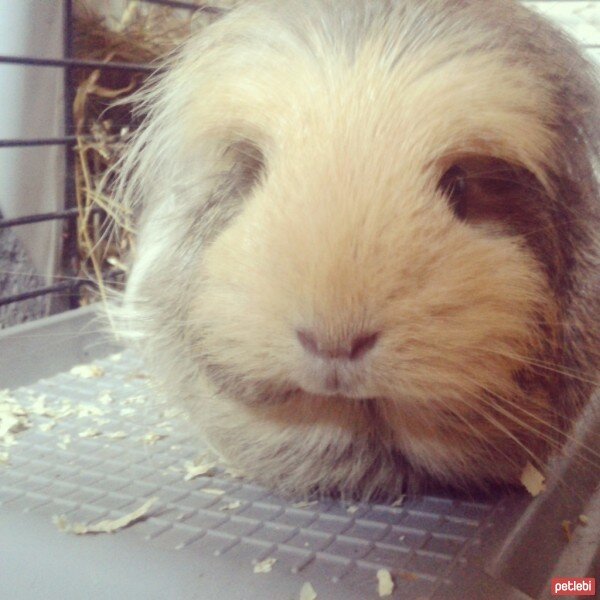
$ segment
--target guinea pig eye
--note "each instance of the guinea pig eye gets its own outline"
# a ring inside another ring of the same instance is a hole
[[[468,183],[467,182],[467,174],[460,166],[454,165],[446,171],[440,180],[438,187],[446,197],[453,211],[458,218],[462,220],[466,219],[468,211],[467,200]]]
[[[509,235],[526,234],[529,240],[536,236],[536,231],[544,231],[544,217],[539,208],[544,205],[544,190],[534,174],[521,166],[490,156],[464,155],[456,161],[445,171],[438,184],[438,188],[444,196],[457,218],[473,227],[481,227],[495,236],[503,234]]]

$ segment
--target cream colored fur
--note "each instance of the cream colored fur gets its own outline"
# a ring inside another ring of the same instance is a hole
[[[526,47],[527,35],[559,35],[512,2],[464,3],[447,1],[347,2],[256,1],[221,20],[182,49],[140,102],[148,117],[124,161],[120,194],[141,211],[139,248],[123,309],[127,330],[141,341],[147,361],[168,394],[184,403],[200,433],[227,460],[256,479],[285,493],[337,492],[365,497],[396,494],[407,486],[422,488],[431,480],[455,486],[516,483],[526,461],[541,462],[576,409],[555,403],[551,371],[529,376],[525,387],[516,375],[542,361],[558,365],[566,349],[570,304],[553,289],[544,264],[522,236],[458,220],[437,184],[447,167],[464,155],[492,156],[531,172],[548,198],[556,198],[556,169],[567,141],[560,127],[562,82],[552,78],[552,51]],[[377,345],[360,360],[337,365],[340,388],[332,395],[325,384],[332,366],[306,352],[294,334],[297,328],[315,330],[332,346],[363,331],[381,332]],[[240,141],[260,152],[258,180],[243,194],[235,186],[236,154],[227,150]],[[524,195],[522,203],[540,201]]]

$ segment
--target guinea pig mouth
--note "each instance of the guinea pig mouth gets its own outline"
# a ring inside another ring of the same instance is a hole
[[[302,390],[310,394],[327,397],[334,397],[350,399],[362,399],[368,396],[365,392],[364,388],[356,374],[334,365],[329,365],[309,369],[299,377],[299,383]]]
[[[356,401],[373,399],[376,394],[365,385],[361,371],[331,363],[304,365],[294,374],[284,380],[265,378],[247,378],[225,366],[214,362],[204,365],[204,374],[219,392],[250,406],[263,406],[300,401],[304,398],[317,397],[340,401]]]

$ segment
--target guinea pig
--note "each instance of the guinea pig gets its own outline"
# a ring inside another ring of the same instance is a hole
[[[137,342],[150,371],[169,397],[183,404],[204,443],[253,480],[285,495],[336,494],[367,499],[441,487],[481,490],[517,485],[527,462],[541,469],[571,434],[572,424],[592,395],[599,373],[600,262],[599,157],[600,108],[596,73],[572,41],[543,19],[512,0],[251,0],[223,16],[176,51],[139,95],[137,109],[143,120],[121,161],[116,196],[136,211],[139,237],[121,312],[124,331]]]

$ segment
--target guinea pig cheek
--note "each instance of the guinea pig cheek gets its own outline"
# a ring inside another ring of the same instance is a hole
[[[396,355],[399,365],[409,366],[413,390],[412,397],[429,401],[436,398],[463,399],[485,390],[501,392],[512,386],[513,375],[543,342],[541,324],[551,322],[554,311],[546,281],[540,265],[527,249],[512,238],[489,239],[482,235],[480,239],[447,241],[443,251],[446,257],[433,268],[426,281],[420,285],[406,298],[397,300],[398,314],[412,314],[412,318],[397,320],[389,328],[397,333]]]
[[[438,264],[425,283],[412,295],[409,303],[397,298],[395,314],[413,314],[411,319],[398,319],[388,326],[397,338],[395,352],[390,353],[381,369],[387,388],[382,409],[394,435],[395,442],[416,464],[427,458],[427,470],[442,472],[460,459],[471,464],[482,445],[499,448],[520,434],[517,425],[527,415],[543,415],[549,401],[534,390],[521,390],[517,374],[530,368],[542,354],[542,348],[553,342],[546,337],[556,324],[556,308],[540,265],[526,247],[513,238],[464,238],[458,235],[452,245],[446,238],[444,253],[448,258]]]
[[[191,320],[194,324],[198,341],[198,360],[216,367],[231,377],[233,395],[239,388],[238,382],[244,380],[246,389],[255,382],[257,395],[268,386],[282,390],[298,387],[289,377],[293,369],[294,341],[287,333],[288,307],[273,283],[272,274],[265,266],[264,250],[260,233],[249,219],[244,218],[242,222],[234,223],[221,233],[206,250],[194,273],[195,285],[194,296],[191,306]]]

